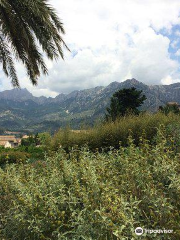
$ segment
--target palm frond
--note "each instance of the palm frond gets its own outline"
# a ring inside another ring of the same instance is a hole
[[[12,81],[12,85],[15,87],[19,87],[19,84],[16,72],[14,65],[14,63],[12,59],[12,57],[7,45],[2,37],[0,35],[0,63],[2,63],[4,73],[5,73],[7,77],[10,77]]]
[[[14,55],[16,59],[21,61],[25,65],[28,76],[32,83],[33,84],[37,84],[38,79],[42,71],[45,74],[49,73],[39,49],[41,47],[43,51],[51,60],[61,57],[63,60],[64,56],[62,45],[69,50],[62,37],[62,34],[66,34],[64,30],[63,25],[55,11],[51,6],[47,4],[47,0],[0,0],[0,32],[3,37],[0,42],[2,50],[6,46],[6,49],[11,49],[10,53]],[[15,86],[19,86],[18,79],[13,83]],[[12,65],[13,61],[10,57],[9,59],[9,63],[5,65],[10,64],[10,59]],[[6,39],[6,44],[5,46],[3,42],[3,38]],[[6,56],[11,56],[6,51]],[[9,74],[10,77],[14,75],[13,74]],[[3,67],[5,72],[6,67]]]

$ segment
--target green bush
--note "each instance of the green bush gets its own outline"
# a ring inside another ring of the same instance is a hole
[[[1,148],[0,151],[0,164],[9,163],[15,163],[26,162],[27,159],[32,162],[35,161],[40,160],[44,160],[44,157],[45,153],[44,148],[40,147],[36,147],[31,145],[32,146],[20,146],[17,148]]]
[[[47,158],[45,162],[37,162],[33,164],[8,165],[4,170],[0,170],[0,193],[1,239],[22,240],[39,240],[43,239],[50,240],[74,240],[87,239],[98,240],[137,239],[134,230],[137,226],[147,229],[173,229],[173,234],[148,234],[142,238],[149,239],[164,240],[168,239],[175,240],[180,239],[180,232],[179,227],[180,217],[179,213],[180,209],[180,167],[179,154],[175,154],[172,149],[168,144],[169,139],[166,139],[163,129],[157,133],[156,143],[153,147],[143,135],[139,141],[139,147],[136,147],[132,137],[128,137],[128,146],[116,150],[112,149],[108,152],[90,152],[86,147],[80,150],[76,149],[71,150],[68,154],[62,149],[54,156]]]
[[[48,145],[51,145],[51,149],[56,150],[61,146],[66,150],[72,147],[77,146],[82,146],[87,145],[91,150],[102,149],[100,148],[106,149],[104,148],[110,149],[108,148],[112,146],[118,149],[120,141],[122,146],[127,146],[127,139],[130,132],[131,133],[136,145],[140,144],[139,143],[139,139],[143,133],[145,134],[147,139],[153,142],[155,137],[157,133],[157,130],[161,124],[167,126],[171,124],[180,122],[179,116],[172,114],[170,114],[167,116],[161,113],[155,114],[142,114],[139,116],[127,116],[119,118],[116,122],[109,122],[104,124],[98,125],[86,131],[81,131],[77,133],[73,132],[69,129],[64,130],[60,129],[54,136],[51,141],[49,141]]]
[[[25,161],[29,158],[29,154],[25,152],[15,151],[10,151],[6,152],[0,153],[0,165],[3,165],[9,163],[22,163],[27,162]]]

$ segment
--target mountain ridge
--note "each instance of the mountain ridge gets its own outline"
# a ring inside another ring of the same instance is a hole
[[[133,78],[134,79],[128,79],[123,82],[111,82],[107,87],[99,86],[88,89],[74,91],[68,94],[61,93],[54,98],[50,97],[48,98],[43,96],[39,97],[34,96],[26,89],[13,89],[0,92],[0,127],[10,130],[14,130],[41,131],[54,131],[61,127],[63,127],[68,124],[73,128],[80,128],[82,123],[90,125],[94,123],[95,121],[103,118],[106,109],[114,92],[120,89],[133,87],[143,91],[147,98],[141,109],[153,112],[157,110],[160,105],[163,105],[170,101],[180,102],[180,83],[176,83],[169,85],[147,85]]]

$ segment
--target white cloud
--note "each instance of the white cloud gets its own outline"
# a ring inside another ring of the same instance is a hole
[[[175,54],[175,55],[179,57],[180,55],[180,49],[178,49]]]
[[[39,85],[35,88],[29,83],[21,67],[18,66],[20,74],[22,87],[27,87],[33,94],[38,95],[54,96],[59,92],[68,92],[77,89],[82,89],[102,85],[106,85],[113,81],[121,81],[133,77],[145,83],[152,84],[158,84],[170,77],[173,79],[179,79],[178,74],[178,62],[171,59],[168,50],[170,45],[175,48],[177,44],[175,39],[171,44],[169,39],[157,32],[163,29],[168,33],[172,33],[172,26],[180,23],[180,0],[116,0],[52,0],[50,2],[57,10],[64,24],[66,32],[65,40],[72,51],[72,54],[66,52],[65,61],[51,62],[47,60],[47,65],[49,69],[49,76],[42,76],[39,81]],[[3,79],[2,88],[6,86]],[[178,29],[175,34],[179,36]]]
[[[176,36],[180,37],[180,31],[178,29],[175,33]]]
[[[172,77],[168,75],[167,77],[166,75],[166,77],[162,79],[162,84],[168,85],[173,83],[173,81]]]
[[[162,84],[167,85],[172,84],[176,82],[180,82],[180,79],[174,79],[169,75],[166,76],[166,77],[162,79]]]
[[[176,49],[179,42],[179,39],[172,41],[170,45],[171,45],[172,48]]]

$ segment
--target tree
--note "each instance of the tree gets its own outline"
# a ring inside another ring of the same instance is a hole
[[[111,98],[110,102],[110,106],[111,107],[107,108],[107,112],[105,116],[106,120],[110,120],[115,121],[118,117],[126,115],[127,113],[138,114],[141,112],[138,109],[143,103],[146,99],[146,95],[142,95],[142,91],[135,90],[137,89],[133,87],[132,88],[119,90],[120,91],[115,92]]]
[[[40,144],[38,133],[34,135],[31,134],[31,136],[30,134],[28,138],[22,139],[21,144],[23,146],[36,146]]]
[[[46,148],[50,145],[51,141],[51,137],[50,133],[46,132],[42,133],[39,133],[38,135],[38,139],[40,143],[40,145],[44,147],[45,148]]]
[[[159,111],[161,111],[163,113],[167,115],[168,114],[171,112],[175,114],[180,114],[180,110],[178,105],[176,103],[172,104],[168,104],[168,103],[163,107],[164,106],[159,106]]]
[[[19,83],[14,63],[14,57],[18,60],[20,60],[26,68],[27,74],[33,85],[36,85],[41,70],[44,74],[48,74],[47,68],[43,59],[43,56],[40,50],[44,52],[50,60],[57,59],[59,56],[63,58],[62,44],[68,49],[61,35],[65,33],[62,22],[61,22],[54,9],[47,2],[47,0],[4,0],[0,2],[0,61],[2,64],[3,69],[6,75],[11,78],[11,81],[14,87],[19,87]]]

